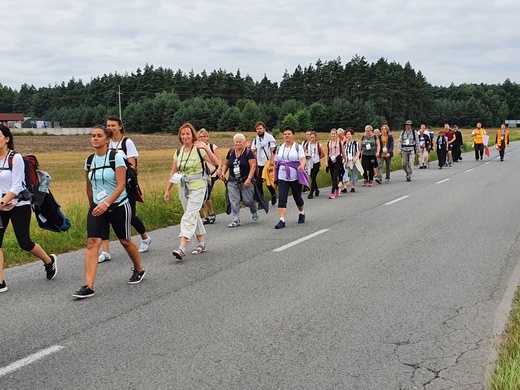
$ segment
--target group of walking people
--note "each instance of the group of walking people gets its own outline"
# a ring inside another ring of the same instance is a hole
[[[259,210],[269,211],[269,200],[264,197],[264,186],[269,192],[271,206],[277,205],[279,217],[275,229],[286,228],[287,205],[290,193],[298,210],[297,223],[306,223],[303,193],[307,193],[307,200],[320,196],[317,178],[323,161],[332,183],[329,199],[340,197],[342,193],[355,192],[360,175],[363,187],[372,187],[374,181],[379,184],[390,181],[392,157],[396,151],[401,157],[406,180],[411,181],[414,162],[417,155],[419,170],[429,167],[429,153],[433,150],[437,151],[439,169],[461,160],[462,135],[456,125],[452,128],[447,124],[436,136],[423,124],[418,131],[413,130],[413,122],[408,119],[396,142],[387,123],[382,123],[380,130],[367,125],[360,141],[354,140],[354,129],[331,129],[329,141],[322,145],[317,139],[317,133],[309,130],[302,144],[295,141],[295,130],[290,127],[283,128],[283,141],[279,146],[262,121],[255,124],[256,136],[251,142],[241,133],[234,134],[233,145],[222,162],[217,146],[209,142],[209,133],[204,129],[197,131],[191,123],[185,123],[179,128],[178,136],[181,146],[173,155],[172,167],[164,194],[164,201],[169,204],[171,188],[176,184],[180,201],[184,212],[180,222],[179,245],[171,254],[179,261],[183,261],[190,242],[195,238],[191,255],[199,255],[207,250],[205,225],[215,223],[216,217],[211,202],[211,192],[216,180],[221,179],[226,183],[227,213],[232,216],[228,228],[241,227],[241,202],[249,209],[252,223],[259,221]],[[72,295],[80,300],[94,295],[94,283],[98,264],[111,260],[108,241],[111,227],[134,265],[128,284],[139,284],[146,274],[141,261],[141,253],[148,251],[152,240],[136,211],[136,203],[140,198],[140,192],[129,190],[127,184],[128,170],[133,170],[136,177],[138,153],[134,143],[126,137],[121,118],[111,115],[104,126],[95,126],[91,134],[91,144],[95,152],[85,160],[86,194],[90,205],[87,217],[87,245],[85,255],[85,284]],[[2,247],[5,230],[11,220],[20,247],[41,259],[44,264],[47,279],[53,279],[57,272],[57,255],[48,255],[39,244],[32,242],[29,233],[31,214],[30,201],[19,199],[19,194],[24,188],[24,163],[20,154],[14,152],[14,139],[9,128],[0,124],[0,188],[2,192],[0,202],[0,292],[8,291],[3,275],[4,257]],[[486,132],[479,123],[473,133],[476,161],[483,158],[483,148]],[[496,134],[495,143],[502,161],[509,142],[509,132],[503,124]],[[139,249],[131,237],[131,225],[135,228],[141,237]]]

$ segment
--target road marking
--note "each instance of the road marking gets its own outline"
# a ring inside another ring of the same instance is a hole
[[[472,169],[469,169],[465,171],[466,173],[469,172],[473,171],[474,169],[475,168],[470,168]]]
[[[330,229],[323,229],[304,237],[285,245],[273,250],[273,252],[280,252],[291,247],[299,244],[318,235],[322,234],[328,231]]]
[[[48,348],[35,353],[27,357],[17,361],[3,368],[0,368],[0,377],[4,376],[12,372],[30,364],[45,357],[46,356],[59,351],[65,347],[55,345]]]
[[[483,164],[484,165],[486,165],[490,163],[490,161],[488,161]]]
[[[436,184],[440,184],[446,182],[450,180],[450,178],[449,178],[436,182]]]
[[[403,197],[395,199],[395,200],[385,203],[385,205],[390,205],[394,203],[398,202],[405,199],[409,197],[410,196],[403,196]]]

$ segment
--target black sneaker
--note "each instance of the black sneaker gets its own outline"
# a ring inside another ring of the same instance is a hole
[[[350,192],[355,192],[355,188],[351,188]]]
[[[92,290],[89,286],[85,285],[86,286],[81,287],[81,289],[77,291],[73,294],[73,297],[80,299],[88,298],[93,296],[94,294],[94,290]]]
[[[320,195],[320,191],[318,190],[315,191],[315,196],[319,196]]]
[[[347,188],[344,188],[340,191],[343,193],[347,193],[348,192]]]
[[[45,264],[44,267],[46,272],[46,276],[48,280],[51,280],[56,276],[57,272],[57,256],[54,254],[50,254],[49,256],[52,260],[50,264]]]
[[[137,284],[141,282],[145,275],[145,270],[138,271],[134,269],[133,268],[133,273],[128,282],[128,284]]]
[[[298,221],[298,223],[305,223],[305,215],[303,214],[299,214]]]
[[[274,194],[272,195],[271,204],[274,206],[276,204],[277,200],[276,194]]]
[[[9,289],[7,287],[5,281],[4,279],[0,285],[0,293],[5,292]]]
[[[281,220],[280,220],[276,226],[275,224],[275,229],[280,229],[285,228],[285,222]]]
[[[314,197],[312,192],[306,197],[309,199],[313,199]]]

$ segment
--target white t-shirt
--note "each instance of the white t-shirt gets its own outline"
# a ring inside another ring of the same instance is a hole
[[[307,155],[311,155],[311,159],[310,159],[314,164],[320,162],[319,149],[321,146],[322,145],[317,142],[313,144],[312,143],[308,143],[307,148]],[[319,148],[318,146],[319,144]]]
[[[14,154],[12,161],[12,170],[9,169],[9,152],[5,159],[0,160],[0,189],[1,193],[0,196],[10,191],[15,194],[19,194],[24,189],[25,173],[25,164],[22,155],[18,153]],[[19,201],[17,206],[27,205],[31,203],[30,201]]]
[[[270,159],[271,155],[270,149],[276,147],[276,142],[273,136],[265,131],[263,138],[261,138],[257,135],[252,143],[251,148],[256,153],[257,163],[260,166],[265,166],[266,162]]]
[[[275,157],[275,161],[295,161],[300,162],[300,158],[305,158],[305,154],[302,146],[294,142],[290,147],[286,147],[284,143],[278,147],[277,153]],[[278,178],[285,181],[294,181],[298,180],[298,174],[297,169],[289,169],[289,178],[286,177],[286,170],[284,165],[280,165],[278,173]]]
[[[115,150],[120,154],[126,159],[131,158],[133,157],[137,159],[138,155],[138,153],[135,145],[131,139],[127,138],[126,141],[126,154],[122,149],[123,139],[126,137],[124,136],[120,141],[116,142],[112,140],[110,140],[109,146],[109,150]]]

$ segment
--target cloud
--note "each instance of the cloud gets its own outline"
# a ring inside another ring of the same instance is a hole
[[[519,30],[514,28],[520,5],[511,0],[484,1],[406,0],[332,0],[326,3],[308,0],[259,0],[254,2],[198,0],[186,2],[127,0],[70,2],[25,0],[4,0],[0,6],[3,15],[14,15],[3,20],[3,31],[0,37],[0,83],[18,89],[23,82],[38,87],[80,78],[87,82],[98,75],[131,72],[148,64],[188,72],[193,69],[195,73],[223,69],[233,73],[240,69],[242,76],[248,74],[259,82],[265,73],[271,81],[280,81],[285,70],[292,72],[298,64],[305,67],[319,60],[327,61],[340,57],[346,64],[356,53],[373,63],[382,57],[403,65],[408,62],[434,85],[469,82],[498,83],[508,78],[515,82],[520,80],[515,60],[520,58]]]

